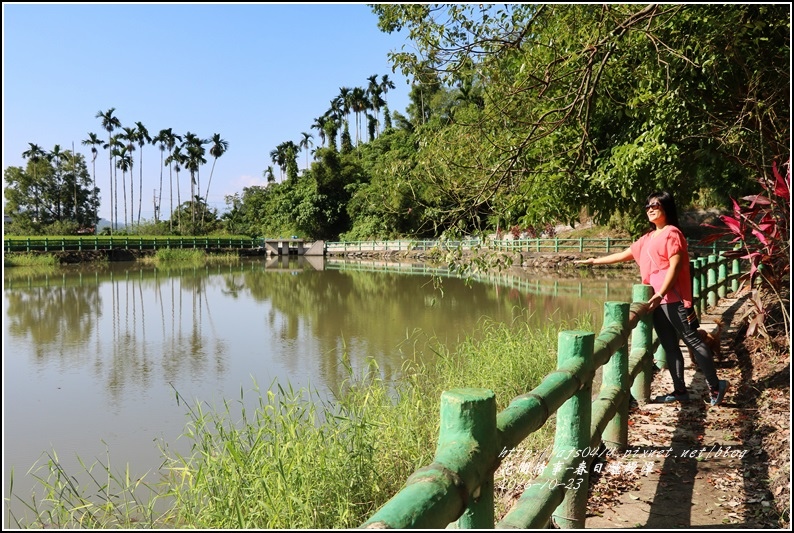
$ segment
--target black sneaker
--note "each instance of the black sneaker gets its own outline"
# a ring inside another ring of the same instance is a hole
[[[655,397],[655,403],[661,403],[684,402],[689,401],[690,399],[688,392],[678,393],[680,392],[673,392],[668,394]]]

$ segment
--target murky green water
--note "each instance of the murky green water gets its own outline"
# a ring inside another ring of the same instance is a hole
[[[156,471],[161,462],[160,441],[185,454],[188,443],[179,437],[187,420],[186,406],[175,401],[176,393],[217,406],[224,399],[236,400],[256,382],[263,390],[275,382],[297,388],[309,386],[323,392],[336,389],[347,377],[346,364],[360,370],[369,358],[374,358],[385,378],[397,380],[406,357],[433,358],[428,342],[452,345],[475,332],[484,318],[500,321],[528,320],[539,327],[591,313],[599,328],[604,300],[629,301],[635,277],[627,271],[622,279],[568,279],[540,278],[535,274],[469,282],[430,271],[426,266],[322,259],[253,260],[222,266],[157,268],[136,263],[115,263],[104,266],[75,266],[35,272],[12,267],[4,271],[4,497],[8,494],[9,469],[15,469],[15,493],[26,494],[34,486],[27,470],[46,453],[55,449],[67,470],[78,468],[77,456],[89,464],[99,459],[122,471],[128,463],[134,476]]]

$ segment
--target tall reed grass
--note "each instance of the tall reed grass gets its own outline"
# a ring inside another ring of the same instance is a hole
[[[3,261],[5,267],[16,267],[27,266],[32,267],[51,266],[55,266],[59,264],[59,260],[55,255],[51,254],[19,253],[14,253],[10,254],[4,254]]]
[[[203,249],[173,249],[163,248],[157,250],[153,256],[140,258],[140,261],[150,264],[175,263],[208,264],[206,263],[224,263],[239,260],[239,255],[234,253],[218,254],[207,254]]]
[[[107,495],[98,503],[90,502],[52,460],[49,465],[50,476],[40,481],[46,489],[46,512],[40,504],[27,506],[37,515],[28,525],[35,527],[135,527],[332,529],[358,527],[403,486],[406,479],[417,469],[432,462],[439,429],[440,394],[455,387],[483,387],[495,391],[499,411],[516,396],[534,388],[556,365],[557,332],[568,327],[550,322],[545,329],[533,329],[520,317],[512,325],[483,320],[478,329],[453,351],[435,343],[435,360],[431,363],[407,362],[398,384],[386,382],[374,360],[357,373],[348,365],[348,382],[334,397],[323,397],[311,388],[294,389],[275,382],[264,392],[256,384],[236,400],[226,400],[220,410],[199,401],[187,407],[190,419],[183,436],[192,441],[190,456],[165,451],[164,480],[152,487],[156,494],[145,502],[134,495],[138,486],[121,474],[95,482]],[[525,446],[547,448],[554,434],[551,423],[528,438]],[[591,322],[587,316],[574,329],[588,329]],[[168,502],[167,509],[156,512],[159,503]]]

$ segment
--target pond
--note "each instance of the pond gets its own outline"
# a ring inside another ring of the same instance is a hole
[[[180,437],[188,420],[186,405],[175,396],[220,407],[224,399],[234,401],[258,385],[262,391],[277,384],[312,388],[326,395],[338,389],[349,376],[347,368],[361,370],[372,357],[386,380],[399,380],[402,363],[414,356],[432,362],[434,342],[450,347],[474,334],[484,319],[506,322],[522,319],[540,327],[590,313],[599,328],[605,301],[630,301],[635,275],[624,270],[617,279],[596,279],[591,271],[580,278],[559,279],[535,273],[463,280],[420,264],[281,257],[269,260],[251,259],[222,265],[157,267],[138,263],[65,266],[38,272],[17,268],[4,269],[3,329],[4,431],[4,494],[7,498],[12,467],[14,471],[14,493],[24,496],[37,487],[28,470],[55,452],[68,473],[98,460],[120,473],[129,465],[132,476],[153,476],[162,462],[161,444],[185,454],[190,443]]]

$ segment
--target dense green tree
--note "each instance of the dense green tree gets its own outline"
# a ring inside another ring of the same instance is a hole
[[[428,206],[427,215],[441,227],[474,226],[484,216],[526,224],[557,218],[573,222],[583,205],[604,221],[613,213],[627,212],[641,220],[641,200],[654,188],[674,189],[684,205],[700,187],[732,184],[733,192],[748,186],[749,176],[767,173],[773,158],[787,151],[789,105],[789,6],[751,5],[652,5],[512,4],[502,7],[474,4],[431,5],[380,4],[373,6],[383,31],[407,29],[418,51],[391,54],[395,65],[413,78],[420,98],[413,98],[409,116],[414,126],[430,126],[421,130],[421,174],[444,202]],[[445,117],[435,93],[433,75],[448,88],[476,79],[482,88],[481,110]],[[470,188],[462,187],[460,180],[468,176]]]
[[[221,226],[221,221],[218,215],[217,209],[209,207],[201,197],[197,196],[178,207],[176,211],[172,213],[172,217],[176,217],[178,221],[179,234],[184,235],[205,235],[217,231]]]
[[[423,208],[415,199],[417,195],[421,195],[422,184],[414,180],[412,171],[416,164],[416,148],[413,135],[409,131],[388,129],[373,142],[363,146],[358,160],[367,179],[361,179],[347,186],[351,196],[347,204],[347,209],[351,228],[339,236],[344,240],[363,240],[387,238],[397,238],[401,236],[412,235],[419,237],[432,236],[430,231],[423,233],[417,230],[421,224]]]
[[[35,158],[35,150],[28,157],[27,167],[7,167],[4,172],[4,181],[6,185],[4,190],[5,206],[4,212],[11,217],[13,232],[24,234],[48,234],[51,226],[78,228],[92,227],[95,223],[97,207],[97,194],[83,157],[68,150],[61,151],[57,144],[53,151],[57,156],[45,157],[43,153]],[[37,145],[30,145],[33,150]]]

